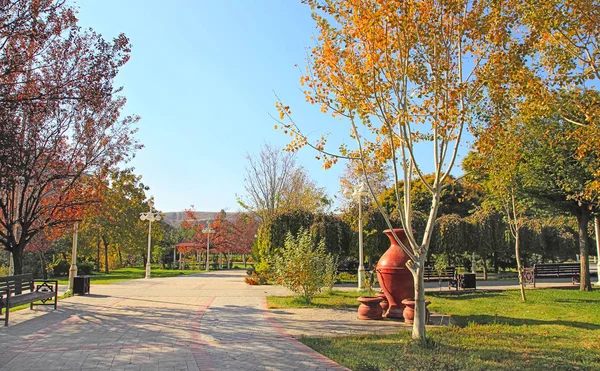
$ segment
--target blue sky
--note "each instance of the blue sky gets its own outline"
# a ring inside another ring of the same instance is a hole
[[[336,130],[319,109],[306,103],[300,90],[298,65],[304,67],[307,49],[313,44],[314,25],[308,7],[297,0],[172,0],[80,0],[73,3],[79,10],[80,26],[91,27],[109,40],[123,32],[130,38],[133,48],[130,61],[117,77],[116,84],[124,87],[123,93],[128,99],[125,113],[141,115],[138,137],[145,147],[128,166],[133,166],[150,188],[149,194],[155,197],[157,208],[163,211],[179,211],[193,204],[197,210],[208,211],[228,210],[237,212],[236,194],[242,194],[246,153],[258,153],[264,141],[283,147],[290,137],[273,129],[274,123],[268,113],[276,116],[274,91],[291,107],[298,122],[305,125],[316,138],[326,131]],[[311,149],[305,148],[298,153],[298,162],[308,170],[312,178],[332,196],[339,191],[339,178],[344,166],[339,165],[325,172]],[[347,126],[340,126],[345,134]]]

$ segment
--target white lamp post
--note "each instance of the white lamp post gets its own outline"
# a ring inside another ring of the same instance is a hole
[[[352,189],[348,189],[344,190],[344,195],[349,198],[357,200],[359,208],[359,256],[358,279],[358,290],[365,290],[365,285],[364,279],[365,277],[365,273],[363,257],[363,238],[362,215],[362,197],[366,196],[368,192],[364,184],[361,180],[357,186]]]
[[[595,219],[595,233],[596,241],[597,255],[596,259],[597,267],[597,281],[596,285],[600,287],[600,216],[596,216]]]
[[[77,253],[78,231],[78,223],[75,223],[73,233],[72,254],[72,258],[71,265],[69,271],[69,280],[68,291],[71,295],[73,293],[74,283],[74,279],[77,275],[77,270],[76,259]]]
[[[152,196],[148,202],[149,208],[149,212],[140,214],[140,218],[142,221],[149,220],[148,244],[147,259],[146,270],[146,274],[145,278],[150,280],[151,276],[151,267],[150,263],[151,257],[151,224],[152,222],[161,220],[161,215],[157,212],[153,212],[153,208],[154,204],[153,198]]]
[[[209,222],[207,219],[206,227],[201,231],[207,235],[207,248],[206,267],[206,271],[209,272],[210,266],[209,254],[210,250],[210,235],[211,233],[215,233],[215,229],[210,228]]]

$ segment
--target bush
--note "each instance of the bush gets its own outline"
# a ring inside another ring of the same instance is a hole
[[[59,260],[52,263],[50,264],[48,268],[49,268],[48,274],[55,277],[62,276],[67,276],[69,272],[70,266],[70,265],[67,261],[63,260]]]
[[[95,267],[93,262],[87,261],[80,261],[82,262],[78,262],[77,267],[78,271],[77,275],[91,275]]]
[[[273,269],[269,263],[265,261],[261,261],[252,267],[253,271],[249,275],[253,277],[257,280],[259,284],[263,285],[264,284],[272,283],[275,273]],[[250,271],[248,268],[247,273]]]
[[[277,278],[281,284],[299,295],[305,302],[310,303],[316,294],[333,282],[335,278],[335,269],[336,265],[333,256],[327,253],[323,239],[315,244],[310,232],[303,229],[300,229],[296,238],[290,233],[286,236],[285,243],[280,255],[275,260],[274,266]]]

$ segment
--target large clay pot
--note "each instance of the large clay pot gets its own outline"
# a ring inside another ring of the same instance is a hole
[[[360,304],[358,308],[358,319],[367,320],[377,320],[382,319],[383,310],[382,309],[380,303],[383,299],[380,297],[359,297],[358,300]]]
[[[401,302],[405,305],[403,312],[404,317],[404,321],[409,324],[413,324],[414,322],[414,315],[415,301],[412,299],[406,299]],[[426,315],[426,324],[429,323],[430,313],[429,309],[427,309],[427,307],[430,303],[431,302],[427,300],[425,301]]]
[[[388,312],[384,314],[388,318],[403,318],[403,312],[404,306],[401,300],[413,298],[414,294],[414,280],[412,274],[405,265],[410,259],[396,242],[390,229],[384,231],[390,240],[391,244],[390,248],[382,255],[377,264],[376,269],[379,283],[386,297],[389,304]],[[403,229],[393,229],[399,239],[407,246],[409,246],[407,237]]]

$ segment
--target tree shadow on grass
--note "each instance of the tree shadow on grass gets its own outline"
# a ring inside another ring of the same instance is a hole
[[[457,291],[435,292],[427,292],[426,296],[449,299],[454,300],[468,300],[478,298],[489,298],[501,296],[504,293],[501,291],[491,291],[480,290],[476,291]]]
[[[590,304],[600,304],[600,299],[556,299],[555,302],[562,303],[566,303],[583,304],[581,303]]]
[[[451,316],[459,326],[464,327],[470,323],[483,324],[503,324],[513,326],[520,326],[559,325],[581,329],[590,330],[600,330],[600,325],[592,323],[585,322],[558,320],[547,320],[525,319],[501,316],[485,315],[470,315],[466,316],[456,315]]]

